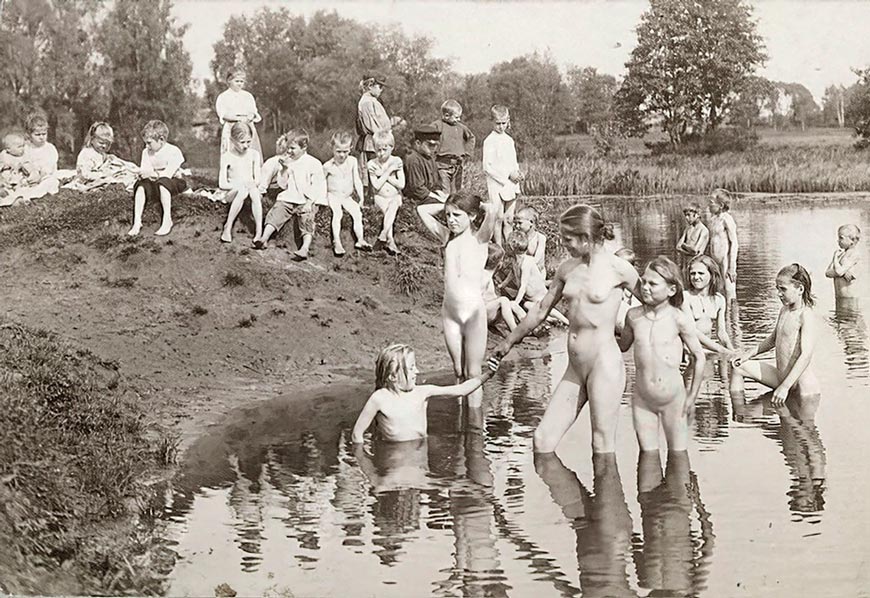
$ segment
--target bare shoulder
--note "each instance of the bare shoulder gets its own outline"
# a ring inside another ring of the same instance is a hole
[[[694,319],[686,312],[678,308],[672,306],[670,312],[680,330],[694,330],[695,326]]]
[[[640,305],[629,308],[626,314],[626,323],[636,320],[643,316],[644,305]]]
[[[564,282],[568,275],[576,268],[580,265],[581,261],[577,258],[569,258],[569,259],[561,263],[556,271],[555,278]]]

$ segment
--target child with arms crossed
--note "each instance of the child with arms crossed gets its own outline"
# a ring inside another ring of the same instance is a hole
[[[683,288],[677,265],[664,256],[658,256],[648,264],[641,278],[641,298],[643,305],[630,309],[618,344],[623,353],[634,344],[636,372],[632,402],[632,414],[640,451],[658,450],[658,435],[660,421],[664,430],[669,451],[687,451],[689,435],[689,424],[700,389],[705,362],[705,356],[691,320],[680,308],[683,301]],[[693,357],[693,373],[691,385],[687,392],[680,370],[684,344]]]
[[[342,131],[333,135],[332,140],[333,157],[324,164],[323,168],[327,189],[327,201],[332,214],[331,223],[334,255],[341,257],[346,253],[341,242],[341,224],[344,211],[350,214],[356,239],[355,248],[364,251],[370,251],[372,247],[365,240],[361,207],[364,201],[364,191],[357,161],[350,153],[353,137],[349,132]],[[356,193],[358,202],[351,196]]]
[[[853,284],[857,277],[857,272],[860,259],[860,254],[857,245],[860,240],[860,230],[858,226],[851,224],[847,224],[839,227],[838,232],[838,249],[834,252],[831,262],[826,271],[826,277],[833,279],[835,298],[854,298],[859,296],[858,286]]]
[[[161,225],[154,235],[163,236],[169,234],[173,225],[171,214],[171,197],[187,190],[187,185],[184,179],[180,177],[180,171],[185,159],[179,148],[167,142],[169,130],[166,124],[156,119],[147,123],[141,132],[145,147],[142,152],[139,179],[134,186],[134,213],[133,224],[128,234],[134,236],[139,234],[142,224],[142,217],[146,200],[159,200],[163,212]]]

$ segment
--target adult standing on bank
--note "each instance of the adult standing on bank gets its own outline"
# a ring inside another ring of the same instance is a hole
[[[366,165],[375,155],[373,136],[376,132],[384,130],[392,130],[391,121],[379,98],[386,84],[384,77],[371,74],[364,76],[359,85],[361,97],[358,103],[358,110],[356,126],[357,139],[355,148],[359,155],[360,173],[366,192],[367,197],[371,198],[373,193],[369,184],[369,176]]]
[[[254,124],[262,121],[254,98],[251,93],[244,89],[247,79],[245,70],[240,67],[232,67],[227,74],[227,89],[217,96],[215,108],[222,126],[220,152],[220,171],[222,172],[227,162],[226,160],[232,147],[231,136],[231,128],[237,121],[248,125],[251,133],[251,143],[250,147],[262,156],[261,144]]]

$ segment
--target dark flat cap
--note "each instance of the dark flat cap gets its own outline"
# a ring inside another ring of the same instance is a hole
[[[441,133],[434,125],[428,124],[423,124],[414,128],[414,136],[416,140],[424,141],[429,140],[440,140]]]
[[[375,84],[376,83],[382,86],[387,86],[386,79],[383,75],[371,73],[364,76],[363,80],[373,79]]]

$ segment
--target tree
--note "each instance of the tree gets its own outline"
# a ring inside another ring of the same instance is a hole
[[[650,9],[642,15],[637,31],[638,42],[626,64],[627,74],[620,89],[617,102],[623,120],[637,128],[638,119],[658,118],[673,146],[679,145],[687,133],[702,134],[716,129],[723,121],[742,84],[766,58],[761,37],[757,34],[750,7],[741,0],[650,0]]]
[[[184,47],[182,38],[186,27],[177,25],[171,15],[171,0],[154,0],[147,2],[132,0],[116,0],[101,25],[98,46],[104,62],[102,69],[111,96],[107,119],[116,127],[116,142],[132,159],[139,153],[133,149],[142,146],[137,140],[142,126],[149,120],[158,119],[167,123],[173,135],[189,124],[191,116],[191,95],[190,84],[192,68],[190,58]]]
[[[846,95],[846,88],[842,85],[830,85],[825,91],[822,102],[822,121],[825,126],[837,126],[844,129],[846,122],[845,117]]]
[[[618,87],[614,76],[606,74],[599,74],[594,67],[572,67],[567,71],[568,89],[571,96],[575,131],[588,133],[591,127],[608,123],[614,119],[613,107],[615,94]]]
[[[779,91],[772,82],[762,77],[750,76],[744,82],[731,106],[729,113],[729,120],[732,124],[749,129],[754,127],[763,120],[764,114],[774,114],[778,103]]]
[[[790,109],[787,116],[792,125],[800,124],[802,130],[805,130],[807,125],[812,125],[817,121],[820,115],[820,110],[813,97],[812,93],[803,85],[799,83],[776,83],[783,94],[791,98]]]

